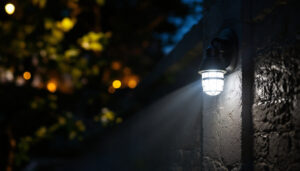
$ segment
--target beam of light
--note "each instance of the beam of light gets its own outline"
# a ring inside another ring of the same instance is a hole
[[[169,156],[178,156],[179,149],[193,145],[193,149],[195,154],[200,152],[201,144],[200,138],[201,134],[199,131],[202,127],[201,116],[202,101],[201,80],[199,80],[175,91],[157,100],[151,105],[145,108],[123,123],[120,128],[112,132],[105,138],[99,139],[92,148],[87,147],[85,156],[77,158],[71,162],[61,161],[56,165],[65,168],[62,170],[121,170],[134,170],[137,162],[142,161],[152,165],[146,165],[148,170],[158,170],[150,167],[155,167],[155,163],[168,159],[165,155],[167,151]]]
[[[159,162],[165,159],[162,152],[169,150],[169,155],[178,155],[175,149],[179,146],[183,147],[192,144],[199,144],[199,150],[201,146],[199,138],[202,135],[198,132],[202,125],[201,120],[202,94],[201,79],[169,94],[159,99],[153,104],[145,108],[123,123],[122,128],[109,135],[109,137],[103,140],[90,151],[88,156],[81,158],[76,161],[76,165],[69,163],[66,167],[70,169],[81,167],[81,168],[85,168],[89,167],[90,170],[99,170],[106,168],[109,170],[117,170],[125,163],[124,167],[127,168],[129,163],[134,163],[141,160],[150,159],[152,163]]]

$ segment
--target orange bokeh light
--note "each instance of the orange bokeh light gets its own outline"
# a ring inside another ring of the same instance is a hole
[[[138,82],[134,79],[130,79],[127,84],[129,88],[133,89],[137,86]]]
[[[31,77],[31,73],[27,71],[23,73],[23,77],[25,80],[29,80]]]
[[[57,84],[53,81],[51,81],[47,83],[47,87],[48,91],[51,91],[49,92],[54,93],[57,89]]]
[[[112,61],[111,68],[114,70],[120,70],[122,66],[120,62],[118,61],[114,61],[113,63]]]
[[[108,89],[108,92],[112,94],[116,92],[114,91],[116,91],[114,87],[110,86]]]

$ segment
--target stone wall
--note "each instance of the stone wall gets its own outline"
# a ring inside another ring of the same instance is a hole
[[[255,165],[255,170],[300,170],[300,112],[299,108],[300,104],[300,46],[299,42],[285,44],[281,42],[277,44],[270,45],[259,52],[257,57],[255,68],[255,100],[253,106],[254,135]]]
[[[229,27],[235,30],[239,38],[239,65],[234,72],[226,76],[225,83],[225,88],[222,94],[216,97],[203,96],[203,170],[300,170],[300,138],[299,123],[300,117],[299,104],[299,78],[300,54],[299,40],[300,26],[299,21],[300,15],[299,11],[300,3],[295,0],[268,0],[264,1],[258,0],[231,1],[215,0],[203,20],[204,49],[223,27]]]
[[[299,109],[299,90],[300,72],[299,74],[300,58],[299,34],[300,28],[299,20],[300,14],[298,11],[300,3],[294,0],[264,1],[253,0],[249,4],[250,8],[248,10],[249,15],[246,33],[252,36],[245,39],[248,44],[248,58],[252,58],[253,61],[247,64],[253,65],[253,70],[247,70],[253,73],[253,89],[251,99],[245,99],[245,101],[250,101],[252,110],[251,112],[252,120],[252,131],[244,132],[244,135],[252,138],[251,147],[252,151],[252,164],[254,170],[300,170],[300,150],[299,127],[300,114]],[[250,105],[243,101],[243,105]],[[244,120],[250,118],[242,118]]]

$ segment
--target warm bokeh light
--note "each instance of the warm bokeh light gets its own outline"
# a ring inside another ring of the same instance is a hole
[[[96,52],[99,52],[103,50],[103,46],[101,42],[99,41],[104,38],[105,34],[104,34],[101,32],[89,32],[89,33],[83,36],[82,38],[78,39],[79,43],[83,49],[84,48],[86,50],[92,50]]]
[[[112,94],[116,92],[114,91],[116,91],[114,87],[110,86],[108,89],[108,92]]]
[[[114,70],[120,70],[122,66],[120,62],[118,61],[113,61],[111,65],[111,68]]]
[[[5,79],[10,82],[11,81],[13,81],[14,77],[13,72],[9,70],[8,69],[5,73]]]
[[[27,71],[23,73],[23,77],[26,81],[27,80],[31,79],[31,73]]]
[[[12,15],[13,14],[15,10],[15,6],[11,3],[9,3],[5,5],[5,10],[7,14]]]
[[[126,75],[130,75],[131,73],[131,69],[127,67],[126,66],[123,70],[123,73]]]
[[[47,87],[48,91],[52,92],[53,93],[56,91],[57,87],[56,83],[53,81],[51,81],[47,83]]]
[[[66,17],[61,21],[61,28],[65,31],[69,31],[70,30],[74,27],[74,23],[70,18]]]
[[[138,84],[136,80],[135,79],[131,79],[127,82],[129,83],[127,84],[129,88],[134,89],[137,85]]]
[[[122,84],[120,80],[114,80],[112,84],[113,88],[117,89],[121,87]]]
[[[42,79],[40,75],[37,74],[33,76],[32,85],[34,88],[39,88],[39,89],[43,88],[44,85],[43,84]]]
[[[18,76],[16,79],[16,85],[19,86],[23,86],[25,83],[25,81],[22,76]]]

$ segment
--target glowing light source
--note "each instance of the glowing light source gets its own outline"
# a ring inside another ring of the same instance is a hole
[[[114,87],[110,86],[108,89],[108,92],[112,94],[116,91]]]
[[[59,26],[60,26],[62,30],[66,32],[70,30],[74,27],[74,23],[70,18],[66,17],[61,21],[61,22]]]
[[[122,84],[120,80],[114,80],[112,84],[113,88],[117,89],[121,87]]]
[[[215,96],[219,94],[223,91],[224,81],[224,74],[225,72],[221,70],[207,70],[209,71],[204,71],[201,73],[202,77],[202,83],[203,91],[207,94],[211,96]]]
[[[237,50],[238,52],[237,43],[237,38],[233,30],[229,29],[225,29],[220,32],[219,36],[213,39],[210,44],[206,50],[205,56],[203,58],[199,73],[202,75],[202,86],[203,90],[207,95],[214,96],[219,95],[223,91],[224,83],[224,73],[228,74],[233,71],[236,65],[237,61]]]
[[[114,70],[120,70],[122,66],[120,62],[118,61],[114,61],[113,63],[112,61],[111,68]]]
[[[33,78],[32,82],[32,86],[36,88],[40,88],[39,89],[43,88],[43,86],[42,79],[40,75],[35,75]]]
[[[127,84],[129,88],[134,89],[137,85],[138,84],[136,80],[134,79],[130,79]]]
[[[19,86],[20,86],[24,85],[25,81],[21,76],[18,76],[16,80],[16,85]]]
[[[7,14],[12,15],[13,14],[15,10],[15,6],[11,3],[7,3],[5,6],[5,10]]]
[[[49,92],[54,93],[57,89],[57,85],[54,81],[50,81],[47,83],[47,87],[48,91],[51,91]]]
[[[9,70],[8,69],[5,73],[5,76],[6,80],[10,82],[11,81],[13,81],[14,77],[13,72]]]
[[[25,80],[29,80],[31,77],[31,73],[27,71],[23,73],[23,77]]]
[[[103,44],[99,41],[104,38],[106,37],[104,37],[105,35],[101,32],[89,32],[89,33],[83,36],[82,38],[78,39],[79,45],[80,43],[81,47],[87,50],[92,50],[96,52],[99,52],[103,50]]]

